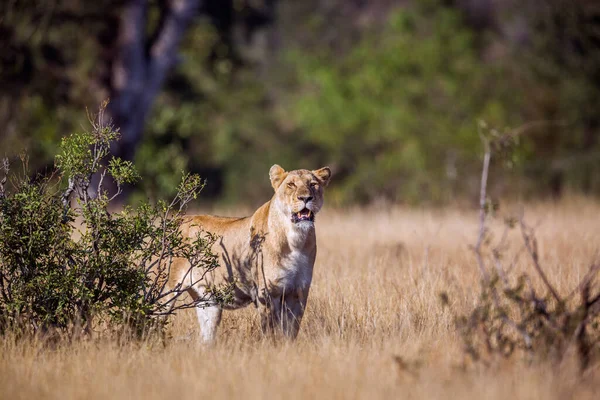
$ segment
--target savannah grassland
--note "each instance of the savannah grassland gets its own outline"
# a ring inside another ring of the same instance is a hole
[[[470,245],[475,243],[478,231],[476,210],[462,209],[428,209],[386,208],[333,210],[325,207],[317,222],[318,254],[309,305],[298,340],[294,343],[274,344],[260,338],[258,319],[253,308],[225,313],[216,347],[207,349],[197,344],[198,329],[193,311],[188,310],[179,314],[171,327],[171,337],[166,346],[91,340],[51,347],[37,342],[18,343],[6,338],[0,345],[0,399],[122,399],[225,398],[248,399],[271,398],[332,398],[495,399],[593,399],[600,393],[600,372],[594,366],[584,379],[578,379],[575,364],[567,360],[560,365],[528,363],[517,357],[509,360],[492,360],[489,368],[466,361],[454,323],[454,315],[468,313],[477,299],[479,275]],[[527,204],[525,216],[530,224],[536,224],[542,262],[548,275],[561,293],[569,293],[597,255],[600,243],[600,205],[590,200],[576,198],[558,203]],[[519,231],[511,233],[506,260],[517,252],[522,243]],[[514,272],[531,271],[529,259],[524,255],[519,258]],[[501,218],[491,222],[497,239],[502,233]],[[440,292],[448,293],[451,306],[445,307],[440,300]]]

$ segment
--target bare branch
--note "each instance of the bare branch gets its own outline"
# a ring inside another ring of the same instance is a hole
[[[486,218],[487,212],[486,207],[488,174],[491,157],[491,151],[489,141],[482,135],[480,135],[485,149],[483,165],[480,186],[479,211],[479,232],[476,244],[474,250],[482,279],[485,283],[489,281],[489,275],[485,267],[482,254],[482,247],[485,237],[487,231],[486,226]]]
[[[68,186],[62,196],[63,212],[63,222],[65,222],[67,217],[68,211],[70,208],[70,197],[75,187],[75,181],[73,177],[69,177],[68,180]]]
[[[98,196],[100,196],[102,192],[103,184],[104,179],[107,172],[106,168],[101,172],[99,181],[98,183],[96,192]]]
[[[509,136],[513,138],[527,133],[533,129],[541,127],[556,126],[566,126],[567,122],[563,120],[538,120],[536,121],[530,121],[518,127],[507,132]]]
[[[584,287],[589,286],[600,270],[600,264],[593,264],[579,284],[566,296],[565,301],[569,300],[577,293],[581,293]]]
[[[539,262],[539,256],[537,248],[537,241],[533,233],[529,227],[525,223],[522,215],[519,219],[522,234],[526,249],[531,258],[533,262],[534,267],[536,271],[541,278],[545,285],[557,302],[562,302],[562,300],[553,286],[549,281],[541,266]]]
[[[2,163],[0,166],[0,170],[3,170],[4,174],[4,176],[0,181],[0,198],[4,198],[5,196],[5,189],[4,185],[6,184],[7,180],[7,176],[9,172],[9,163],[8,158],[4,158],[2,159]]]

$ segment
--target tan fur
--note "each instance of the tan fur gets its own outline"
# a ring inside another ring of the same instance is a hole
[[[193,298],[210,297],[210,288],[234,284],[234,300],[227,305],[209,301],[208,306],[198,307],[197,312],[203,340],[208,343],[213,341],[221,316],[222,308],[234,309],[254,303],[261,313],[263,331],[267,333],[280,332],[290,338],[296,338],[309,293],[317,247],[314,221],[293,222],[292,215],[306,208],[316,215],[323,205],[323,191],[329,182],[331,172],[327,167],[312,171],[306,170],[285,171],[276,164],[268,172],[275,193],[272,198],[258,209],[252,216],[241,218],[231,218],[203,215],[193,217],[183,227],[184,237],[194,237],[202,229],[220,236],[212,249],[219,255],[219,267],[207,275],[202,282],[190,286],[188,291]],[[193,283],[203,271],[195,271],[185,276],[190,267],[187,260],[179,259],[174,262],[172,279]]]

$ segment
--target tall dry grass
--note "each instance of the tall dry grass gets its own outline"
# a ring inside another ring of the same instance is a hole
[[[476,241],[477,229],[477,211],[390,208],[331,210],[324,209],[317,222],[319,247],[315,274],[307,312],[299,338],[295,343],[274,345],[260,338],[258,318],[252,308],[225,314],[216,347],[207,349],[197,344],[198,329],[192,310],[180,314],[171,327],[172,338],[165,347],[147,344],[88,341],[51,347],[35,341],[16,342],[6,337],[0,346],[0,397],[8,399],[54,398],[58,399],[185,398],[383,398],[476,398],[495,399],[518,398],[535,399],[596,398],[600,392],[600,373],[593,369],[585,380],[578,379],[576,364],[567,362],[560,366],[529,364],[518,359],[495,363],[489,368],[466,364],[453,321],[454,314],[467,313],[476,300],[479,283],[478,271],[470,245]],[[526,219],[538,224],[537,235],[546,272],[560,292],[567,293],[574,287],[596,255],[600,241],[600,205],[586,199],[572,199],[558,204],[533,204],[526,207]],[[515,231],[507,255],[514,254],[521,242]],[[524,255],[516,265],[517,272],[531,268]],[[441,291],[449,295],[451,307],[444,307],[439,299]],[[492,224],[501,234],[501,222]],[[402,369],[402,362],[413,366]]]

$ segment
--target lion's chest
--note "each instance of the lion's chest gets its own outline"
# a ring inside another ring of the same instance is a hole
[[[283,291],[294,291],[298,289],[304,289],[310,286],[312,278],[314,258],[313,255],[297,250],[293,250],[285,256],[281,258],[280,262],[272,282],[276,287]]]

